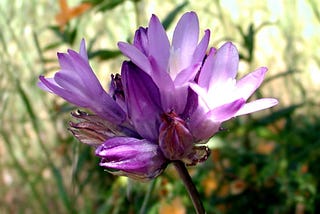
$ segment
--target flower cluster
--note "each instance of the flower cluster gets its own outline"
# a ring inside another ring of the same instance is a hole
[[[179,160],[188,165],[193,165],[206,160],[209,154],[209,150],[204,143],[219,131],[221,124],[225,121],[237,116],[247,114],[274,106],[278,103],[276,99],[270,98],[259,99],[251,102],[246,102],[263,81],[267,68],[261,67],[239,80],[235,79],[238,70],[239,56],[237,49],[231,42],[227,42],[218,49],[208,47],[210,35],[210,31],[206,30],[203,37],[199,40],[199,23],[196,13],[188,12],[181,17],[174,31],[171,44],[164,29],[159,20],[154,14],[151,18],[147,28],[140,27],[135,34],[133,44],[121,42],[118,45],[121,52],[130,59],[122,63],[121,74],[112,75],[109,93],[104,90],[96,77],[89,64],[84,39],[81,43],[79,53],[69,49],[67,53],[57,53],[61,69],[53,78],[47,78],[40,76],[39,86],[45,90],[58,95],[74,105],[92,110],[92,114],[79,111],[72,114],[76,118],[77,122],[70,122],[70,130],[80,141],[95,147],[97,156],[101,158],[100,165],[108,169],[113,174],[122,175],[141,180],[151,179],[159,175],[171,161]]]

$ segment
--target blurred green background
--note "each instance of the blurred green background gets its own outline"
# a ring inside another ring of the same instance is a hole
[[[178,19],[184,12],[192,10],[197,12],[200,21],[201,33],[208,27],[211,31],[210,46],[218,47],[224,42],[230,40],[236,44],[241,55],[239,73],[240,77],[260,66],[267,66],[269,70],[263,85],[253,97],[276,97],[281,103],[275,108],[234,119],[223,125],[227,130],[213,137],[210,143],[212,153],[207,163],[188,168],[200,193],[207,213],[320,213],[320,116],[319,112],[320,98],[320,2],[316,0],[269,0],[263,1],[243,0],[206,0],[200,1],[164,0],[91,0],[86,3],[75,0],[64,1],[52,0],[1,0],[0,5],[0,199],[0,213],[149,213],[172,214],[194,213],[192,205],[179,178],[172,168],[168,167],[165,173],[152,182],[141,183],[108,174],[100,167],[92,149],[77,142],[67,130],[70,113],[75,108],[56,96],[41,91],[36,85],[39,74],[50,76],[59,69],[56,52],[65,52],[67,48],[77,49],[82,38],[86,38],[91,64],[102,83],[107,89],[110,74],[119,72],[121,63],[125,58],[118,54],[117,41],[132,41],[135,29],[140,26],[147,26],[149,18],[153,13],[157,15],[171,34]]]

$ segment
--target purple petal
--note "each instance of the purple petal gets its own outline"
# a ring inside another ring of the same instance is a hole
[[[152,72],[152,68],[150,64],[149,60],[138,48],[134,46],[123,42],[119,42],[118,45],[119,48],[122,53],[126,56],[135,64],[141,69],[145,71],[145,72],[149,74]]]
[[[149,51],[150,57],[154,58],[157,65],[161,70],[163,72],[167,71],[167,69],[170,53],[170,44],[168,38],[164,29],[158,18],[154,15],[153,14],[150,20],[148,30],[147,32],[149,44]]]
[[[112,171],[110,173],[127,176],[136,179],[143,180],[147,180],[153,178],[157,176],[166,168],[167,162],[163,156],[158,145],[150,142],[144,139],[142,140],[134,138],[122,137],[116,137],[108,140],[103,144],[96,149],[96,155],[102,158],[100,165],[104,167],[116,170],[121,170],[116,172]]]
[[[185,108],[182,114],[181,114],[183,118],[190,118],[190,117],[194,112],[198,106],[198,95],[189,87],[188,91],[187,100],[185,107]]]
[[[186,103],[187,105],[188,88],[189,88],[188,85],[184,85],[186,86],[180,86],[176,88],[175,88],[172,99],[175,102],[172,102],[172,108],[168,108],[167,111],[168,112],[174,109],[177,114],[182,114],[185,109]]]
[[[193,54],[193,62],[202,62],[205,56],[206,52],[207,51],[210,38],[210,31],[206,29],[205,34],[200,42],[197,47]]]
[[[226,42],[222,47],[218,49],[215,55],[209,55],[203,66],[202,70],[199,77],[199,85],[209,88],[212,85],[223,83],[229,79],[235,79],[238,69],[239,59],[239,55],[237,50],[235,46],[230,42]],[[211,80],[208,85],[208,79]]]
[[[175,87],[174,92],[175,90],[174,97],[171,99],[175,101],[173,105],[174,105],[175,108],[174,108],[177,114],[181,114],[185,110],[187,102],[187,98],[189,89],[190,81],[192,81],[195,77],[200,68],[201,64],[200,63],[195,65],[194,65],[187,68],[180,72],[176,78],[174,82]]]
[[[46,86],[49,85],[49,86],[53,84],[56,84],[54,79],[52,78],[45,78],[44,76],[40,75],[39,78],[40,81],[37,82],[37,86],[43,90],[48,92],[51,93],[55,93],[48,87]],[[47,83],[44,83],[45,82]]]
[[[192,133],[198,141],[199,140],[204,140],[208,139],[214,135],[219,130],[221,123],[233,117],[235,117],[236,114],[239,110],[244,105],[245,101],[244,99],[239,99],[229,103],[228,103],[213,109],[207,112],[203,112],[203,109],[198,109],[191,117],[190,124],[190,128]]]
[[[196,46],[198,42],[199,30],[199,24],[198,19],[196,13],[192,12],[187,12],[180,18],[174,31],[174,33],[172,41],[172,45],[175,49],[179,49],[180,48],[186,50],[189,48],[194,49]]]
[[[73,76],[67,75],[66,72],[58,72],[54,75],[54,79],[57,85],[59,85],[59,87],[63,88],[68,91],[72,91],[76,94],[80,94],[80,93],[85,92],[85,87],[82,82],[82,81],[77,80],[75,75]],[[76,92],[81,92],[79,93]]]
[[[253,72],[250,73],[238,81],[237,80],[236,87],[236,92],[238,95],[246,100],[250,97],[261,84],[262,83],[266,72],[267,72],[267,68],[266,67],[262,67],[260,68],[259,68]]]
[[[72,50],[69,50],[68,52],[71,58],[71,62],[75,73],[76,71],[82,80],[82,82],[85,86],[88,91],[92,96],[98,94],[96,93],[100,91],[104,91],[99,81],[90,66],[88,61],[84,60],[78,53]]]
[[[134,38],[133,45],[139,49],[145,56],[148,56],[149,54],[149,48],[148,43],[147,30],[146,28],[140,27],[136,32]]]
[[[272,107],[278,104],[278,100],[273,98],[263,98],[261,99],[260,99],[247,103],[237,112],[235,116],[243,115],[258,111]]]
[[[180,53],[179,54],[175,60],[176,61],[175,71],[178,72],[184,69],[188,66],[190,65],[194,51],[195,51],[198,42],[199,32],[199,24],[198,19],[196,13],[192,12],[188,12],[183,15],[179,21],[174,31],[172,43],[173,50],[174,52],[178,51]]]
[[[43,89],[56,94],[71,103],[80,107],[89,108],[104,119],[110,120],[118,124],[124,121],[126,114],[116,102],[105,92],[90,66],[87,60],[84,40],[82,40],[80,50],[81,54],[69,49],[67,53],[58,53],[59,62],[61,66],[61,70],[55,74],[54,78],[49,78],[47,79],[42,76],[39,77],[40,83],[38,85]]]
[[[44,76],[40,76],[39,78],[40,82],[38,84],[41,88],[51,93],[53,93],[61,97],[67,101],[75,105],[83,107],[87,107],[86,99],[82,96],[74,96],[74,93],[73,93],[62,88],[51,78],[45,78]]]
[[[126,97],[126,100],[129,118],[131,119],[138,133],[144,138],[151,140],[157,140],[159,130],[158,129],[160,121],[160,113],[162,113],[161,103],[159,90],[153,81],[150,76],[130,62],[124,62],[122,66],[122,72],[121,74],[123,82],[123,86]]]
[[[176,77],[174,81],[175,86],[178,86],[185,85],[190,81],[194,79],[201,66],[201,63],[198,63],[188,67],[180,72],[179,73]]]
[[[161,67],[160,69],[156,64],[155,59],[151,58],[150,57],[150,62],[152,66],[153,70],[153,72],[149,75],[153,78],[152,79],[159,89],[160,93],[162,106],[164,111],[169,111],[176,106],[175,91],[175,86],[169,74],[169,73],[161,71]]]
[[[208,55],[205,60],[200,72],[198,79],[198,84],[199,86],[207,91],[208,91],[209,87],[210,87],[210,83],[212,76],[214,65],[214,58],[216,51],[216,49],[215,48],[211,48],[209,51]]]
[[[81,41],[79,52],[80,56],[85,60],[88,61],[88,57],[86,47],[85,41],[83,38]]]
[[[231,119],[229,118],[235,117],[236,114],[242,107],[245,103],[245,100],[241,98],[230,103],[228,103],[218,107],[211,110],[207,113],[207,117],[214,121],[221,121],[221,122]]]

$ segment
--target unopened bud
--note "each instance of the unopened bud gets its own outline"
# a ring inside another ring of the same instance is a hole
[[[187,157],[192,152],[193,144],[193,137],[187,127],[185,121],[173,112],[162,114],[162,122],[160,126],[159,143],[161,149],[165,157],[170,160],[181,160]]]

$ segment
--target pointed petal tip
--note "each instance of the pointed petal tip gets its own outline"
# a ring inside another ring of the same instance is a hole
[[[86,44],[85,41],[84,37],[83,39],[82,37],[80,45],[81,45],[81,46]]]
[[[268,70],[268,68],[264,66],[263,66],[259,69],[261,69],[265,72],[269,71]]]
[[[228,41],[224,43],[220,48],[221,49],[230,49],[233,51],[239,52],[238,51],[237,47],[232,43],[234,42]]]
[[[210,39],[211,31],[208,29],[207,28],[204,32],[206,37],[209,37]]]
[[[160,22],[160,21],[158,17],[154,14],[152,14],[152,15],[149,22],[149,28],[151,24],[154,24],[158,22],[159,24]]]
[[[279,102],[278,99],[272,98],[268,98],[272,100],[270,101],[272,104],[271,108],[272,107],[276,105],[280,103]]]
[[[262,99],[255,100],[245,104],[236,114],[235,116],[238,116],[248,114],[255,112],[273,107],[279,103],[279,102],[277,99],[273,98],[260,98]]]
[[[120,48],[124,46],[125,46],[126,43],[121,41],[117,43],[117,46]]]
[[[260,67],[251,73],[256,72],[258,73],[256,74],[263,75],[264,76],[268,70],[268,68],[264,66]]]
[[[63,55],[65,54],[61,52],[57,52],[58,61]]]

